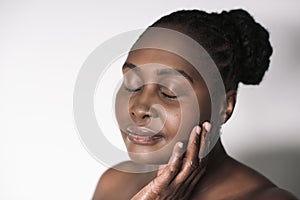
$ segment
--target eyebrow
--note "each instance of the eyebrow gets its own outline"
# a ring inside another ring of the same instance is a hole
[[[122,67],[122,70],[126,69],[124,68],[129,68],[136,71],[139,71],[139,68],[135,65],[131,63],[125,62]]]
[[[180,76],[181,75],[185,77],[187,79],[192,83],[193,83],[193,79],[184,71],[183,70],[171,69],[162,69],[158,70],[157,74],[159,75],[163,75],[167,74]]]
[[[167,74],[176,75],[178,76],[181,75],[185,77],[187,79],[192,83],[193,83],[193,80],[191,76],[186,73],[186,72],[182,70],[172,69],[166,68],[168,69],[161,69],[157,71],[157,75],[163,75]],[[131,63],[125,62],[123,65],[122,70],[126,69],[124,68],[129,68],[136,71],[140,71],[140,69],[135,65]]]

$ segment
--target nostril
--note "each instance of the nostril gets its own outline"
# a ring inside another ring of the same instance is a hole
[[[132,115],[130,116],[135,116],[135,113],[133,112],[129,113]]]
[[[150,115],[148,114],[144,114],[146,115],[143,115],[142,119],[150,118]]]

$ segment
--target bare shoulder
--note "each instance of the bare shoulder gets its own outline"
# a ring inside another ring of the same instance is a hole
[[[219,167],[210,174],[212,174],[210,180],[203,179],[196,191],[193,199],[225,199],[254,200],[252,199],[259,200],[271,199],[274,200],[297,200],[294,196],[286,191],[279,188],[266,177],[255,170],[235,160],[235,159],[230,158],[223,162],[221,167]]]
[[[255,192],[255,191],[251,194],[248,195],[246,199],[251,199],[264,200],[268,199],[277,200],[297,200],[297,198],[293,195],[287,191],[286,191],[275,186],[274,187],[264,188]]]
[[[124,171],[120,171],[115,169],[116,168],[122,167],[122,169],[139,167],[137,165],[131,162],[125,162],[117,165],[116,167],[108,169],[107,171],[102,174],[96,187],[94,195],[92,200],[99,200],[97,199],[105,200],[107,199],[112,200],[117,199],[115,200],[129,199],[141,189],[152,176],[152,173],[145,173],[141,174],[137,173],[132,173]]]
[[[241,163],[237,162],[237,173],[239,178],[236,179],[236,183],[240,184],[238,185],[243,185],[242,182],[246,183],[250,186],[248,190],[245,190],[245,192],[241,199],[250,200],[250,199],[263,200],[269,199],[276,200],[297,200],[297,198],[287,191],[284,190],[278,187],[267,178],[263,175],[251,168]]]
[[[124,173],[113,168],[111,168],[109,169],[103,173],[99,180],[94,193],[93,200],[104,199],[117,199],[117,196],[112,196],[112,191],[119,191],[123,184],[123,182],[126,178],[126,176],[130,176],[130,174]],[[115,192],[116,195],[119,192]]]

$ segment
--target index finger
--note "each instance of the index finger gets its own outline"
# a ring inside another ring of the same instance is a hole
[[[197,127],[194,127],[190,135],[186,153],[183,161],[182,168],[182,169],[174,180],[174,184],[177,184],[182,182],[186,180],[195,169],[199,167],[199,161],[198,157],[200,140],[200,135],[201,129],[199,126],[195,126]]]

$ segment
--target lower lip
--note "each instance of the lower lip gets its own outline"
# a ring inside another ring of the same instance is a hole
[[[136,144],[145,145],[153,145],[159,142],[162,138],[163,137],[158,135],[150,136],[143,136],[132,134],[128,134],[127,136],[130,141]]]

